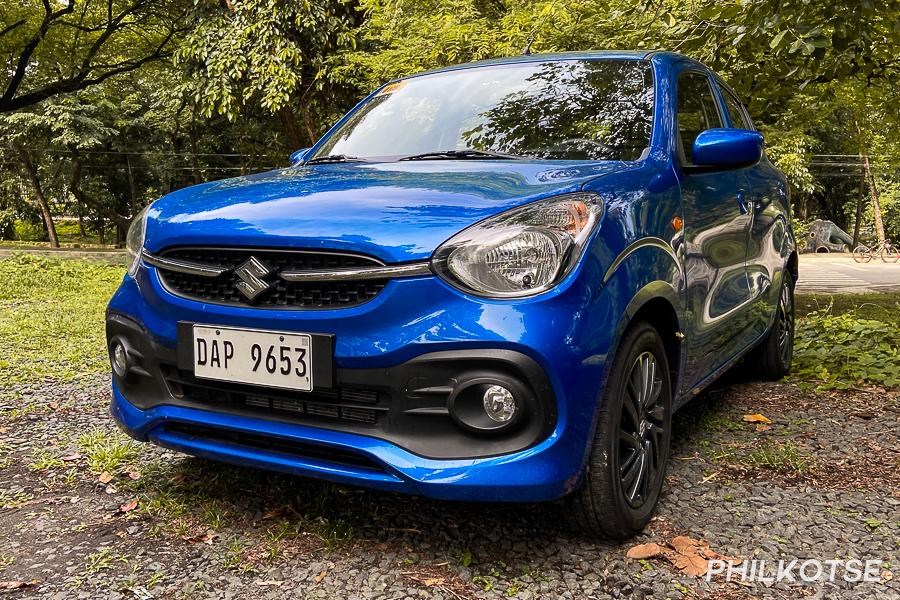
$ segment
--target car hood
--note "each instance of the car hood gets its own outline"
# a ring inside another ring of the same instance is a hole
[[[382,163],[348,163],[296,167],[199,185],[173,192],[154,203],[148,213],[145,247],[152,252],[180,245],[244,246],[342,250],[369,254],[389,263],[425,259],[444,241],[461,230],[485,218],[515,206],[553,194],[579,190],[587,180],[627,168],[630,163],[612,162],[526,161],[441,161]]]

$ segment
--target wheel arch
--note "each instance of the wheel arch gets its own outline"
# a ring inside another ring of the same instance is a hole
[[[796,250],[793,250],[789,256],[786,264],[786,268],[791,275],[795,285],[798,280],[799,270],[799,262],[798,255]]]
[[[684,314],[682,302],[679,293],[670,283],[662,281],[654,281],[641,288],[630,300],[617,330],[617,338],[620,342],[628,328],[634,323],[641,321],[647,322],[656,329],[663,341],[671,377],[673,399],[677,398],[681,379],[683,354],[682,349]],[[617,341],[616,353],[619,350]]]

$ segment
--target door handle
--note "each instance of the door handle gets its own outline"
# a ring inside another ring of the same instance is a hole
[[[737,200],[740,212],[740,214],[745,215],[749,213],[751,209],[745,201],[744,196],[744,192],[740,190],[737,194]]]

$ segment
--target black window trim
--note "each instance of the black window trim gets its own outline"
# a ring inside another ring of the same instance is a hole
[[[707,86],[717,108],[721,125],[723,126],[728,122],[722,113],[723,109],[722,103],[712,85],[711,73],[697,66],[689,65],[676,72],[675,76],[675,92],[674,129],[672,133],[675,144],[679,166],[683,169],[688,170],[703,168],[695,165],[687,161],[681,141],[678,121],[680,93],[680,83],[681,77],[688,74],[701,75],[706,79]]]
[[[727,102],[727,98],[729,95],[736,104],[743,117],[745,124],[749,127],[748,131],[757,131],[755,126],[744,103],[739,98],[737,94],[723,81],[716,76],[716,83],[722,98],[723,102]],[[726,111],[728,114],[729,122],[731,122],[730,114],[726,106]],[[732,128],[737,128],[732,122]]]

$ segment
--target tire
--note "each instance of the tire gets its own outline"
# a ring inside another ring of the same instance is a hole
[[[889,244],[881,249],[881,260],[886,263],[896,263],[900,258],[900,251],[893,245]]]
[[[856,262],[861,263],[866,263],[872,260],[872,255],[870,249],[863,245],[861,245],[856,247],[853,251],[853,257]]]
[[[628,329],[615,356],[603,395],[591,451],[579,490],[567,497],[565,508],[567,518],[576,530],[596,536],[620,540],[625,540],[639,533],[654,515],[664,480],[670,445],[672,424],[672,385],[663,342],[657,331],[647,323],[637,322]],[[652,378],[647,401],[642,404],[639,398],[648,387],[642,383]],[[641,376],[645,373],[654,373],[649,378]]]
[[[777,381],[783,377],[789,372],[792,360],[795,324],[794,289],[793,276],[786,269],[783,273],[782,284],[775,320],[766,337],[760,345],[745,359],[755,371],[756,375],[762,380]]]

